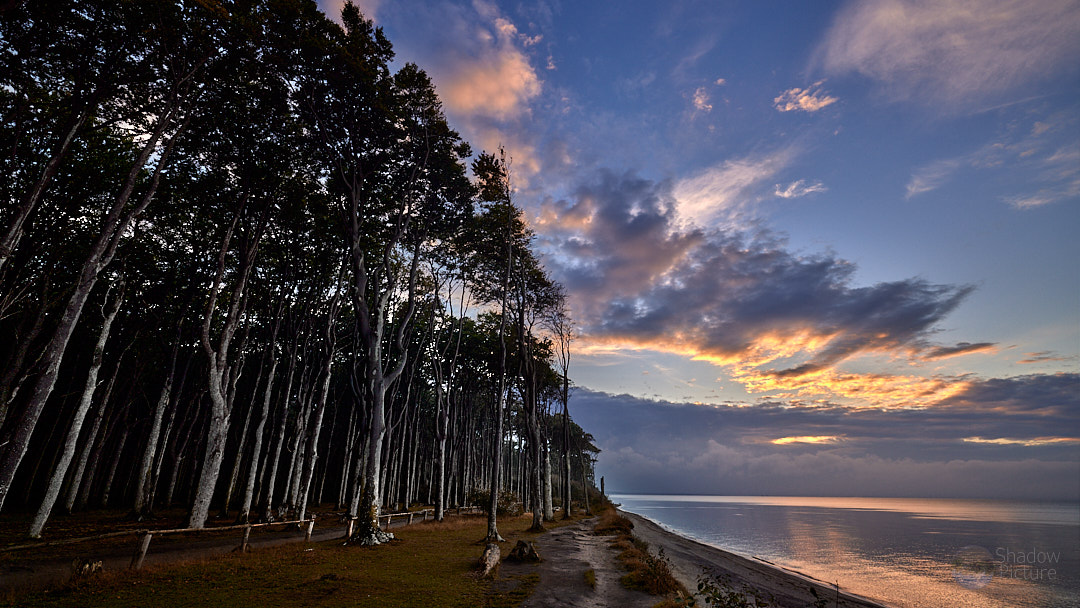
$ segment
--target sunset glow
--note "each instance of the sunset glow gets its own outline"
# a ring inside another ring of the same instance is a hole
[[[548,268],[565,287],[578,332],[570,375],[577,387],[571,413],[593,426],[609,483],[633,491],[661,484],[686,492],[790,491],[793,470],[833,471],[845,496],[863,491],[852,480],[903,480],[884,487],[907,493],[994,493],[1035,483],[1049,495],[1080,495],[1080,446],[1076,444],[1080,388],[1077,310],[1080,206],[1080,12],[1068,0],[1028,3],[1022,12],[1003,0],[786,3],[780,20],[776,8],[752,2],[665,4],[408,2],[379,3],[376,21],[394,40],[398,59],[428,66],[452,122],[474,146],[505,145],[512,162],[515,202],[522,206]]]

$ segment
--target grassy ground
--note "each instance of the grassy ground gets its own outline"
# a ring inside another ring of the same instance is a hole
[[[509,592],[494,590],[489,582],[479,581],[473,570],[483,547],[481,540],[486,532],[486,516],[476,515],[449,519],[444,523],[428,522],[394,530],[397,539],[386,545],[375,547],[343,546],[340,540],[309,544],[299,543],[174,565],[153,567],[139,572],[107,572],[70,583],[62,588],[17,598],[0,598],[2,606],[92,606],[113,607],[190,606],[245,607],[249,606],[402,607],[417,606],[514,607],[527,597],[537,581],[523,580]],[[518,539],[533,540],[538,534],[526,532],[532,520],[527,516],[500,521],[500,532],[510,543],[502,546],[505,554]]]

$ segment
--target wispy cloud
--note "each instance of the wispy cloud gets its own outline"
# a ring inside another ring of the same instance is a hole
[[[706,226],[718,220],[731,221],[759,199],[758,189],[769,182],[780,171],[788,166],[797,153],[796,148],[786,147],[764,154],[747,156],[735,159],[730,159],[680,180],[674,185],[673,196],[677,200],[679,217],[685,222]]]
[[[544,91],[544,83],[540,76],[549,53],[542,49],[543,37],[531,23],[524,32],[496,4],[483,0],[470,2],[399,0],[379,6],[388,21],[408,24],[410,35],[394,37],[395,51],[399,60],[415,62],[431,75],[450,121],[476,149],[492,150],[502,144],[515,159],[516,185],[523,186],[541,169],[539,137],[535,131],[523,127]]]
[[[711,104],[709,95],[705,87],[698,87],[692,95],[692,102],[695,109],[701,112],[709,112],[714,108]]]
[[[915,170],[906,186],[906,198],[910,198],[936,189],[942,186],[956,171],[967,163],[968,159],[947,159],[933,162]]]
[[[790,88],[773,99],[776,109],[782,112],[798,111],[811,112],[816,112],[836,102],[838,98],[829,95],[820,89],[824,81],[819,81],[806,88]]]
[[[1008,130],[978,148],[955,157],[935,160],[914,169],[906,186],[906,198],[911,198],[937,189],[956,179],[957,174],[967,171],[994,171],[994,177],[1002,177],[1007,171],[1012,183],[1019,184],[1020,192],[1000,196],[1000,200],[1019,210],[1035,208],[1080,196],[1080,149],[1068,139],[1076,121],[1075,117],[1060,114],[1033,121],[1030,125],[1022,123],[1011,125]]]
[[[891,98],[976,103],[986,96],[1050,77],[1063,69],[1072,69],[1080,49],[1080,13],[1074,0],[1042,0],[1036,3],[1013,0],[942,0],[931,2],[916,0],[878,0],[866,2],[851,2],[838,14],[817,54],[826,71],[832,74],[858,73],[882,83]]]
[[[824,192],[828,190],[821,181],[808,182],[805,180],[798,180],[785,186],[776,183],[775,190],[775,195],[780,198],[788,199],[797,198],[814,193]]]
[[[962,342],[952,346],[941,346],[933,347],[926,351],[922,356],[923,360],[932,361],[978,353],[996,352],[997,348],[995,343],[986,342],[974,343]]]
[[[969,443],[999,445],[1016,445],[1028,447],[1041,446],[1060,444],[1080,444],[1080,438],[1066,437],[1040,437],[1028,439],[968,437],[963,439],[964,442]]]
[[[1050,351],[1041,351],[1035,352],[1025,353],[1025,358],[1016,362],[1019,364],[1023,364],[1027,365],[1045,363],[1072,361],[1076,360],[1077,356],[1069,356],[1063,355]]]

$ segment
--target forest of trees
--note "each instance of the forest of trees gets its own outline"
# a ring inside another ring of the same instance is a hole
[[[440,520],[446,507],[489,500],[489,537],[498,537],[495,503],[513,493],[538,525],[589,486],[597,447],[568,416],[570,348],[574,333],[563,290],[543,270],[521,211],[512,201],[511,164],[502,151],[476,154],[447,123],[432,82],[416,64],[395,65],[391,43],[349,3],[337,24],[307,0],[37,0],[0,3],[0,155],[5,177],[0,188],[0,510],[35,513],[29,535],[39,537],[50,515],[96,508],[125,509],[141,519],[162,508],[188,507],[188,527],[201,528],[216,514],[243,522],[304,515],[315,504],[337,505],[359,519],[355,541],[377,544],[379,510],[432,503]]]

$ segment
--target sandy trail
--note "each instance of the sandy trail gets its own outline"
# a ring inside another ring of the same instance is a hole
[[[613,537],[595,535],[592,530],[597,520],[593,518],[558,528],[538,538],[534,543],[543,560],[540,564],[520,565],[503,562],[501,575],[532,571],[540,573],[540,581],[532,596],[522,604],[522,608],[644,608],[654,606],[661,598],[624,588],[619,581],[625,572],[616,560],[616,551],[609,545]],[[595,572],[595,589],[586,583],[585,572],[591,569]]]

